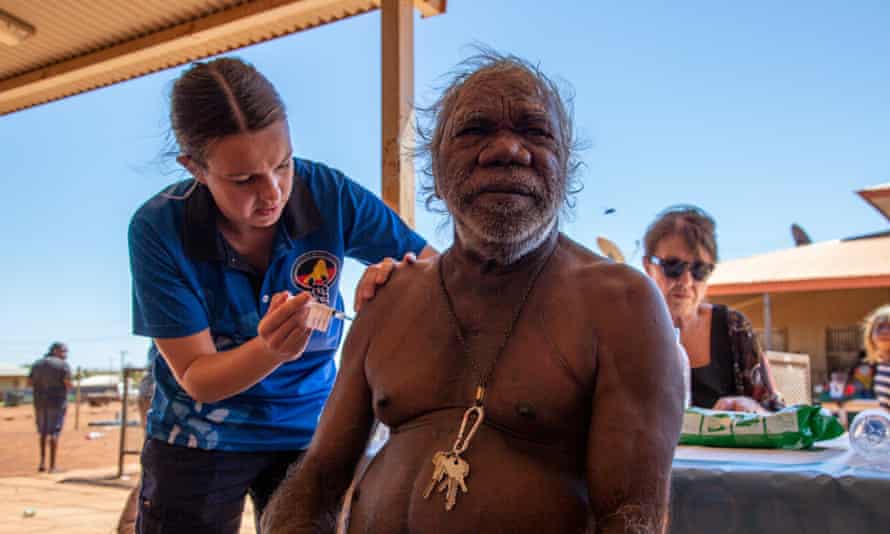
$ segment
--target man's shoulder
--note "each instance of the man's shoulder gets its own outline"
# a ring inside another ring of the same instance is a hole
[[[595,253],[565,236],[560,236],[557,274],[572,292],[587,297],[593,296],[604,298],[640,298],[652,290],[652,282],[644,273],[625,264],[616,262]]]
[[[409,313],[416,312],[425,302],[435,297],[438,286],[438,256],[433,258],[418,261],[413,264],[403,265],[393,270],[387,283],[377,288],[374,298],[364,305],[361,315],[390,317],[395,313]]]
[[[382,286],[377,287],[374,297],[363,305],[349,331],[344,347],[344,354],[357,352],[349,347],[366,346],[375,337],[385,337],[392,333],[392,329],[401,329],[418,321],[429,301],[436,297],[434,282],[437,272],[435,268],[438,259],[419,260],[416,264],[402,266],[392,272],[388,281]]]
[[[439,256],[422,260],[417,260],[416,263],[403,265],[393,271],[387,284],[379,289],[380,295],[384,299],[396,299],[430,297],[430,288],[437,287],[439,278],[438,269]]]

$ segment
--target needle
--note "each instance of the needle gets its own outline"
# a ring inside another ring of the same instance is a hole
[[[332,313],[332,317],[337,319],[344,320],[350,320],[350,321],[354,320],[354,317],[348,315],[341,311],[338,311],[332,308],[330,308]]]
[[[313,300],[308,303],[309,312],[306,318],[306,327],[321,332],[326,332],[329,328],[331,319],[335,318],[342,320],[352,320],[354,318],[326,304]]]

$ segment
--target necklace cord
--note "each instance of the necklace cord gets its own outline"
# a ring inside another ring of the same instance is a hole
[[[463,350],[465,357],[469,362],[473,370],[481,380],[476,389],[475,406],[482,407],[487,386],[495,365],[505,349],[512,335],[527,301],[539,277],[555,252],[558,243],[554,243],[546,258],[537,267],[525,289],[519,304],[515,309],[509,325],[504,334],[503,339],[488,367],[483,374],[470,352],[469,347],[463,335],[452,298],[446,286],[442,264],[444,259],[444,255],[439,258],[437,267],[439,278],[440,286],[445,297],[450,318],[455,328],[458,340]]]

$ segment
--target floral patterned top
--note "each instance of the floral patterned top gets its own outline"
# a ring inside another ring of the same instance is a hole
[[[739,312],[720,305],[713,305],[710,344],[711,358],[708,365],[692,369],[692,405],[711,409],[719,398],[729,396],[744,396],[752,398],[768,410],[773,411],[780,409],[784,406],[773,385],[768,366],[749,321]]]
[[[784,404],[779,394],[775,390],[767,361],[759,345],[757,338],[749,321],[741,312],[727,308],[727,318],[733,363],[736,394],[751,397],[766,409],[772,411],[776,411],[783,408]]]

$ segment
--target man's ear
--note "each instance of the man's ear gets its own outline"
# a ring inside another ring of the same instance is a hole
[[[182,154],[176,157],[177,162],[187,169],[194,179],[201,184],[206,185],[206,180],[204,176],[203,169],[189,156]]]

